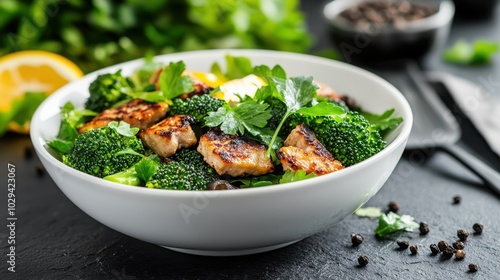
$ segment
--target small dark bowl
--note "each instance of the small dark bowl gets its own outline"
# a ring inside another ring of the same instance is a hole
[[[494,12],[499,1],[497,0],[453,0],[455,4],[456,10],[456,14],[461,18],[481,19],[488,16],[491,16]]]
[[[324,6],[324,14],[329,24],[331,37],[334,44],[346,62],[353,63],[369,63],[393,60],[411,59],[418,60],[433,49],[443,45],[448,35],[451,24],[454,14],[454,3],[448,0],[440,1],[418,1],[418,3],[436,7],[437,12],[428,17],[408,22],[404,27],[396,27],[392,25],[388,25],[381,27],[376,27],[372,26],[367,29],[359,29],[351,22],[339,16],[344,11],[353,6],[366,1],[381,1],[379,0],[336,0]]]

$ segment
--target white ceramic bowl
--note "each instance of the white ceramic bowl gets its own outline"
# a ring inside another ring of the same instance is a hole
[[[287,184],[231,191],[214,191],[198,192],[152,189],[128,186],[103,180],[68,167],[51,155],[46,148],[46,143],[55,137],[59,128],[59,109],[67,100],[82,108],[88,94],[88,85],[99,73],[114,72],[121,68],[126,76],[142,64],[142,60],[134,60],[97,71],[65,86],[50,96],[37,110],[31,122],[31,138],[37,153],[48,173],[63,192],[73,203],[90,216],[113,229],[133,237],[178,251],[195,254],[220,256],[249,254],[271,250],[293,243],[327,228],[340,221],[366,202],[377,192],[388,178],[401,157],[412,126],[411,108],[401,93],[383,79],[359,68],[339,62],[307,55],[261,50],[208,50],[158,56],[156,60],[164,62],[183,60],[189,70],[208,71],[214,60],[224,64],[225,54],[250,57],[254,65],[264,64],[272,66],[279,64],[284,68],[289,76],[307,75],[332,86],[340,92],[352,96],[365,109],[379,113],[389,108],[396,108],[396,114],[403,117],[405,121],[387,137],[388,145],[383,151],[364,161],[340,171],[311,179]]]

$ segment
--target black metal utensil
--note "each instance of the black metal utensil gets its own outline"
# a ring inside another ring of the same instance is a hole
[[[423,77],[419,68],[414,63],[405,63],[406,71],[399,71],[390,73],[381,71],[379,73],[400,89],[409,102],[413,112],[414,120],[413,128],[406,146],[407,150],[433,150],[445,152],[455,158],[484,181],[485,185],[487,186],[497,194],[500,195],[500,173],[483,162],[463,148],[455,143],[461,138],[461,129],[452,113],[442,102],[431,87],[427,83],[425,77]]]

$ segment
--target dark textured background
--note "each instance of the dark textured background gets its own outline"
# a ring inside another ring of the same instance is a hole
[[[378,221],[351,216],[333,227],[288,247],[270,252],[249,256],[225,258],[200,257],[173,252],[154,245],[142,242],[116,232],[96,222],[73,205],[59,190],[48,175],[37,176],[38,159],[24,159],[24,149],[32,146],[28,136],[8,135],[0,140],[0,156],[2,164],[0,168],[0,206],[6,210],[7,163],[16,164],[17,261],[15,274],[6,271],[6,244],[8,233],[5,226],[0,227],[0,279],[246,279],[500,279],[500,200],[484,187],[472,173],[444,154],[437,153],[426,162],[416,163],[403,158],[383,189],[366,205],[386,208],[389,201],[397,201],[401,207],[399,213],[412,215],[419,221],[426,221],[432,230],[428,235],[420,236],[418,232],[405,232],[382,240],[375,238],[373,233]],[[479,20],[455,20],[448,45],[460,38],[473,39],[480,37],[500,39],[500,10],[497,6],[496,16]],[[443,239],[451,242],[456,239],[456,230],[462,228],[472,231],[472,224],[482,222],[486,228],[482,235],[471,235],[466,243],[467,257],[462,261],[430,255],[429,245]],[[493,74],[494,82],[500,78],[500,60],[498,56],[491,66],[469,68],[443,65],[436,54],[425,66],[429,69],[446,71],[476,82]],[[307,13],[310,31],[318,37],[314,50],[319,50],[330,46],[321,17],[321,8],[326,1],[303,1],[303,9]],[[460,144],[468,144],[476,154],[498,170],[500,166],[500,158],[477,144],[479,139],[468,132],[467,121],[461,121],[467,135]],[[420,246],[419,254],[414,256],[407,250],[398,250],[394,240],[403,237]],[[359,233],[365,237],[364,243],[357,247],[351,247],[350,233]],[[357,257],[362,254],[369,256],[371,262],[365,267],[357,267]],[[482,269],[476,273],[469,273],[467,267],[470,262],[478,263]],[[451,203],[454,195],[462,195],[462,202],[456,206]],[[500,95],[500,87],[494,92]]]

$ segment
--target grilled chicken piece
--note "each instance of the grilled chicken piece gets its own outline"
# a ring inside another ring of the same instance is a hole
[[[313,173],[319,176],[339,170],[344,168],[340,161],[334,159],[330,152],[322,145],[311,130],[303,124],[296,127],[288,136],[284,142],[284,146],[277,151],[277,156],[285,170],[289,169],[293,171],[301,170],[306,170],[306,174]]]
[[[142,99],[135,99],[127,103],[118,107],[105,110],[99,114],[79,129],[79,133],[82,133],[88,130],[105,126],[112,121],[125,121],[132,127],[136,127],[142,129],[146,129],[166,116],[169,109],[167,103],[153,103],[141,100]]]
[[[240,177],[252,175],[256,176],[272,172],[274,171],[274,166],[271,161],[266,155],[267,146],[251,141],[245,140],[235,135],[228,135],[218,131],[212,130],[202,136],[198,146],[197,151],[203,155],[205,160],[210,166],[214,168],[219,175],[229,175],[235,177]]]
[[[329,98],[331,100],[337,101],[341,100],[341,97],[334,89],[327,85],[323,83],[316,81],[315,82],[320,88],[316,90],[318,96]]]
[[[331,101],[344,102],[347,107],[352,110],[354,110],[358,107],[355,100],[352,98],[346,95],[341,95],[332,88],[325,84],[316,81],[316,83],[320,88],[315,92],[317,92],[317,96],[324,97],[330,99]]]
[[[145,146],[149,147],[151,149],[157,154],[162,157],[168,157],[173,155],[177,150],[195,145],[197,141],[194,131],[192,129],[190,124],[194,121],[192,117],[185,115],[178,115],[166,118],[160,122],[140,132],[138,135],[142,140]]]

